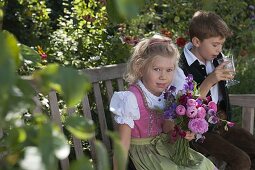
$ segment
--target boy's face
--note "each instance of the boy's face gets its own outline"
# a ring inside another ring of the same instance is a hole
[[[142,81],[144,85],[147,89],[149,91],[153,94],[157,96],[159,96],[169,85],[172,81],[174,73],[175,68],[175,64],[176,60],[174,57],[165,57],[158,55],[159,56],[155,56],[153,60],[151,62],[144,70],[142,74]]]
[[[215,59],[217,56],[222,50],[223,45],[226,39],[219,36],[217,37],[213,37],[205,39],[202,41],[198,40],[198,42],[196,46],[196,54],[195,54],[197,58],[198,58],[202,61],[211,60]]]

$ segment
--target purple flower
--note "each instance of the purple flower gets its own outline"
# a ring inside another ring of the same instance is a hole
[[[175,86],[171,86],[165,91],[164,95],[164,99],[168,100],[169,98],[169,96],[173,96],[173,98],[176,98],[172,95],[175,93],[176,89],[176,87]]]
[[[196,104],[197,108],[198,107],[202,106],[203,102],[201,98],[197,98],[196,101],[197,106]]]
[[[194,133],[202,134],[208,131],[208,124],[206,120],[201,118],[194,118],[196,119],[191,119],[188,124],[188,128]]]
[[[188,82],[192,82],[193,80],[193,75],[192,74],[188,74],[187,78],[186,76],[186,81]]]
[[[177,91],[176,90],[176,87],[174,86],[170,86],[169,90],[173,92]]]
[[[175,113],[176,107],[176,103],[172,103],[172,105],[166,109],[165,108],[164,115],[165,119],[175,119],[176,117],[176,111]]]
[[[213,109],[209,109],[207,112],[209,116],[215,116],[216,114],[214,110]]]
[[[182,105],[178,105],[176,108],[176,113],[181,116],[185,115],[186,111],[186,108]]]
[[[255,9],[254,5],[250,5],[247,7],[251,10],[255,10]]]
[[[209,123],[213,124],[217,124],[219,122],[219,118],[217,116],[213,115],[214,116],[210,116],[208,120]]]

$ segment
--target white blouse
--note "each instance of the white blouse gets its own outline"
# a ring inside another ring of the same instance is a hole
[[[130,126],[132,128],[134,128],[134,120],[139,120],[140,118],[140,113],[137,100],[135,95],[132,92],[128,91],[122,91],[118,92],[114,92],[110,104],[110,111],[113,112],[114,116],[114,120],[119,124],[126,124]],[[163,109],[165,105],[165,101],[164,98],[163,93],[159,96],[154,95],[146,89],[142,82],[139,80],[137,83],[141,89],[142,89],[146,99],[149,108],[153,109],[160,108],[158,109]]]

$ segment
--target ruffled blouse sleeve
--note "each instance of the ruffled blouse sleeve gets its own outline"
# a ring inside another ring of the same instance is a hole
[[[140,118],[140,114],[136,97],[135,96],[132,92],[128,91],[122,91],[120,92],[114,92],[110,104],[110,111],[113,112],[115,121],[119,124],[126,124],[130,126],[132,128],[134,128],[134,120],[139,120]]]

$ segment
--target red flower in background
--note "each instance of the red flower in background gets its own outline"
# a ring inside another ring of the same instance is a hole
[[[160,31],[162,35],[166,36],[167,37],[172,38],[172,32],[171,32],[165,28],[162,28]]]
[[[91,22],[93,22],[97,19],[96,18],[91,16],[92,15],[86,15],[82,17],[85,21],[93,23]]]
[[[42,49],[42,47],[38,46],[37,45],[37,50],[40,55],[42,60],[43,60],[47,59],[47,55]]]
[[[122,40],[124,43],[134,46],[139,42],[139,39],[137,37],[131,36],[125,36]]]
[[[180,48],[181,46],[181,48],[185,46],[186,42],[187,42],[185,38],[181,37],[180,37],[176,39],[176,43]]]

